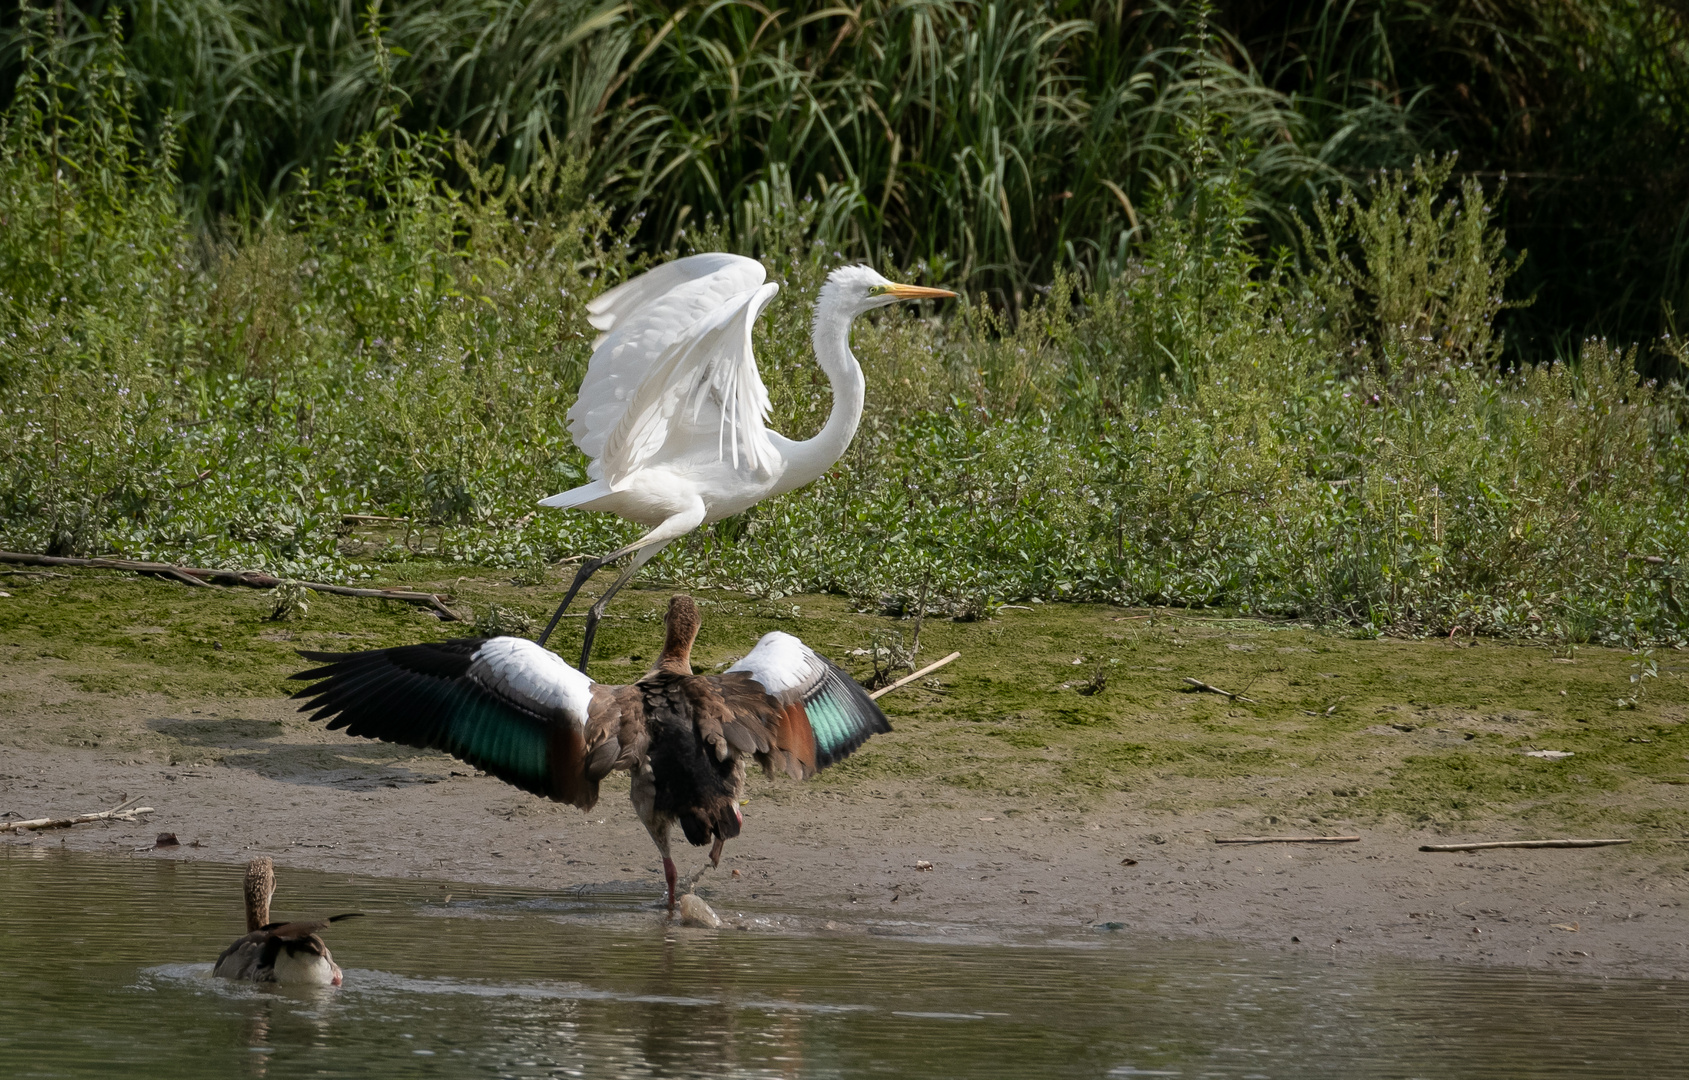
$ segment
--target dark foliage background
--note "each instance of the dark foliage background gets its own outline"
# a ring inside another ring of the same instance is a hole
[[[637,0],[401,0],[367,8],[353,0],[104,0],[69,5],[63,33],[86,46],[109,18],[122,26],[143,129],[175,116],[184,194],[201,223],[244,222],[270,214],[305,172],[324,170],[336,147],[388,118],[412,131],[451,131],[519,179],[549,152],[583,159],[586,189],[655,252],[711,219],[743,250],[760,252],[775,200],[816,199],[814,239],[845,254],[921,268],[1017,311],[1059,269],[1103,277],[1142,237],[1146,206],[1190,171],[1176,151],[1179,125],[1213,114],[1226,129],[1218,151],[1251,177],[1252,240],[1259,254],[1294,241],[1293,219],[1317,190],[1357,184],[1429,152],[1460,153],[1456,174],[1480,177],[1499,196],[1499,221],[1514,251],[1528,251],[1510,295],[1537,301],[1502,316],[1512,358],[1571,356],[1587,335],[1649,343],[1689,307],[1689,12],[1679,0],[1375,0],[1226,4],[971,0],[684,4]],[[27,3],[9,13],[0,92],[10,93],[21,68],[26,29],[48,13]],[[1670,356],[1645,348],[1639,359],[1647,375],[1671,374]],[[385,52],[369,31],[372,13],[384,28]]]

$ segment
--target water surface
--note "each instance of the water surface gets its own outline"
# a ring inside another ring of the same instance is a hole
[[[310,990],[241,985],[208,978],[210,960],[242,930],[239,867],[144,858],[110,859],[64,853],[42,843],[0,847],[0,1077],[441,1076],[496,1077],[822,1077],[876,1075],[923,1077],[1680,1077],[1689,1058],[1689,991],[1681,985],[1412,963],[1315,959],[1211,943],[1164,943],[1101,930],[1036,942],[950,942],[939,927],[888,923],[836,934],[782,932],[778,911],[743,912],[757,929],[708,932],[667,927],[641,896],[555,894],[280,870],[275,917],[367,912],[330,930],[330,945],[347,975],[343,989]]]

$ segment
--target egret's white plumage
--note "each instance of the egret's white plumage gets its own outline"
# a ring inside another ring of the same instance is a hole
[[[587,667],[596,626],[609,600],[643,564],[676,538],[816,479],[837,461],[852,440],[863,410],[865,381],[849,347],[849,326],[857,314],[901,300],[950,297],[950,291],[895,284],[863,265],[832,272],[817,299],[813,337],[816,359],[831,383],[834,399],[828,421],[814,439],[789,440],[765,426],[770,404],[752,350],[752,328],[778,290],[757,261],[720,252],[677,259],[609,290],[588,303],[589,320],[600,332],[575,405],[568,412],[569,431],[589,462],[587,484],[541,500],[541,506],[612,512],[650,530],[630,545],[585,564],[538,643],[543,644],[583,583],[605,563],[632,553],[631,563],[588,613],[580,667]]]
[[[765,282],[765,269],[755,260],[724,254],[707,254],[674,261],[604,293],[588,304],[589,320],[600,332],[577,401],[568,414],[570,432],[583,453],[592,459],[587,475],[621,491],[632,474],[661,454],[670,461],[722,456],[723,444],[731,444],[733,462],[761,472],[772,467],[775,453],[764,424],[770,405],[751,348],[751,327],[779,286]],[[568,493],[541,502],[555,507]]]

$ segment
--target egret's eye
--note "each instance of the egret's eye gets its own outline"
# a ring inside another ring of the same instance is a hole
[[[888,284],[878,284],[870,287],[867,293],[868,296],[872,297],[884,295],[893,287]]]

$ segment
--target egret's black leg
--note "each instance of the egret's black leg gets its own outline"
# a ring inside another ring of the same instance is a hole
[[[644,549],[636,542],[595,559],[589,559],[577,573],[565,597],[542,634],[536,639],[536,643],[543,646],[546,642],[570,604],[579,591],[598,569],[630,553],[641,553],[642,557],[637,555],[629,569],[610,590],[611,594],[641,565],[665,545],[660,544]],[[589,620],[589,625],[598,621],[594,618]]]
[[[592,559],[586,561],[576,575],[570,588],[545,629],[535,641],[543,647],[574,598],[586,582],[599,569],[610,560],[611,556]]]
[[[588,611],[584,633],[581,659],[579,670],[586,673],[597,628],[611,598],[630,580],[638,570],[650,557],[650,553],[642,551],[634,557],[616,580],[592,606]]]

